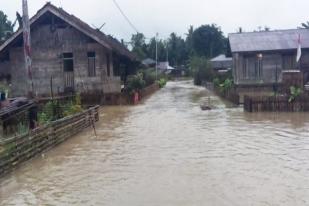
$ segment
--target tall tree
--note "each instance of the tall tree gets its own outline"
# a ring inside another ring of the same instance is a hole
[[[144,35],[145,34],[139,33],[135,34],[133,34],[131,38],[132,50],[132,52],[136,54],[141,60],[146,58],[147,56],[147,50],[145,40],[146,39]]]
[[[168,42],[169,60],[170,64],[174,66],[179,66],[185,63],[185,60],[188,59],[188,55],[187,54],[185,40],[183,39],[175,33],[171,33],[170,36],[169,40],[168,38]]]
[[[301,24],[301,27],[307,29],[309,29],[309,21],[306,22]]]
[[[193,45],[193,39],[194,27],[191,25],[188,30],[188,33],[186,35],[186,49],[188,53],[189,56],[192,56],[194,54]]]
[[[214,24],[210,25],[203,25],[196,29],[193,34],[193,45],[194,51],[197,55],[202,56],[206,56],[204,57],[210,58],[225,52],[225,38],[222,33],[221,29]]]
[[[158,57],[158,61],[166,61],[166,48],[164,42],[162,40],[158,39],[157,42]],[[156,57],[156,40],[153,36],[153,38],[151,38],[149,44],[147,46],[147,54],[149,58],[155,59]]]
[[[12,22],[8,20],[7,15],[5,15],[1,10],[0,12],[0,44],[12,35],[13,31],[13,29]]]

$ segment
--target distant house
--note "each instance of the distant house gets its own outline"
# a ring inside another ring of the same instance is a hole
[[[214,71],[221,73],[224,72],[230,71],[232,67],[232,62],[233,62],[231,57],[226,57],[226,55],[225,54],[221,54],[216,57],[210,60],[211,65]]]
[[[164,72],[172,72],[170,71],[174,70],[176,69],[169,65],[169,62],[168,62],[159,62],[158,65],[158,70],[160,70]]]
[[[136,57],[129,51],[121,43],[114,39],[91,27],[76,17],[59,8],[48,3],[43,7],[30,19],[31,27],[32,59],[32,68],[34,88],[34,93],[39,96],[49,96],[51,91],[51,85],[54,93],[61,95],[73,92],[79,92],[85,94],[96,94],[94,95],[120,93],[121,87],[120,71],[124,69],[129,70],[134,64]],[[27,94],[27,76],[24,65],[23,46],[23,39],[22,30],[18,30],[4,43],[0,47],[0,79],[7,81],[11,84],[11,96],[23,96]]]
[[[147,58],[143,60],[142,63],[144,66],[149,67],[155,67],[156,63],[156,61],[150,58]]]
[[[262,87],[271,89],[272,85],[282,82],[282,72],[289,70],[299,70],[303,72],[304,76],[304,82],[309,82],[309,29],[292,29],[290,30],[284,30],[261,32],[239,33],[229,34],[229,40],[233,57],[233,74],[234,82],[238,87],[247,88],[254,87],[252,88]],[[301,35],[302,55],[299,65],[296,62],[296,58],[298,43],[298,36]]]

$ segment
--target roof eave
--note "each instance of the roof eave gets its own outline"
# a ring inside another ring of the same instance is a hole
[[[69,24],[81,32],[86,34],[87,35],[92,38],[103,46],[110,50],[112,50],[111,46],[107,43],[103,41],[94,35],[83,29],[75,23],[68,20],[63,17],[60,12],[55,9],[52,5],[48,3],[42,9],[38,11],[38,13],[33,16],[30,20],[30,27],[35,22],[45,13],[49,11]],[[0,46],[0,52],[1,52],[11,43],[20,35],[22,34],[22,29],[20,29],[17,31],[7,40]]]

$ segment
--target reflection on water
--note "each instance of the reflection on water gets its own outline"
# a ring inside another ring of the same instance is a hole
[[[68,141],[42,156],[31,161],[0,181],[0,205],[105,205],[118,206],[129,205],[133,206],[190,205],[244,205],[309,205],[309,115],[305,113],[264,113],[254,114],[244,113],[241,108],[233,108],[206,90],[193,86],[191,82],[171,82],[163,89],[136,107],[106,107],[102,109],[101,120],[97,125],[97,138],[91,129]],[[208,96],[211,96],[211,102],[217,109],[210,111],[200,111],[200,105],[208,101]]]

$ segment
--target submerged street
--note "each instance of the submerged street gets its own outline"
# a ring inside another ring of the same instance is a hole
[[[68,205],[153,206],[207,205],[211,206],[234,205],[240,206],[287,205],[309,205],[309,113],[265,113],[251,114],[243,112],[242,108],[233,108],[203,88],[194,86],[191,81],[181,81],[179,82],[169,82],[166,87],[153,95],[140,105],[132,107],[105,107],[101,109],[100,121],[96,127],[98,136],[95,137],[93,130],[89,129],[39,157],[28,162],[9,175],[0,180],[0,205]],[[200,105],[208,101],[208,95],[211,95],[211,103],[217,108],[211,111],[201,111]]]

